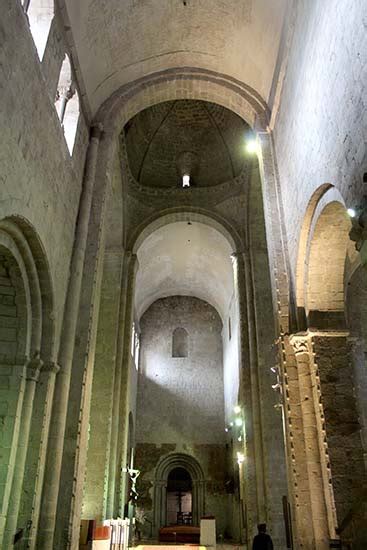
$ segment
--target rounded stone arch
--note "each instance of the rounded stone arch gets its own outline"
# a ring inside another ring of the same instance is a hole
[[[96,123],[102,123],[105,129],[116,136],[130,119],[141,111],[158,103],[181,99],[190,99],[208,101],[222,106],[236,113],[248,123],[250,127],[258,129],[266,129],[269,118],[269,109],[263,98],[251,87],[231,77],[210,70],[191,67],[177,67],[153,73],[124,85],[114,92],[102,105],[95,116]]]
[[[24,288],[24,306],[27,319],[27,334],[24,349],[26,358],[39,354],[44,362],[54,362],[55,344],[54,299],[50,272],[44,249],[40,240],[31,224],[23,218],[15,216],[11,216],[0,221],[0,246],[7,251],[7,256],[11,255],[17,266],[21,280],[18,284]]]
[[[180,222],[198,222],[216,229],[228,242],[234,251],[242,250],[243,245],[240,236],[234,228],[224,219],[217,215],[198,208],[183,207],[181,208],[176,208],[159,212],[146,220],[139,226],[133,234],[129,243],[128,248],[135,254],[145,239],[156,230],[171,223]]]
[[[266,131],[269,119],[269,108],[261,96],[249,86],[237,80],[214,71],[189,67],[173,68],[153,73],[124,85],[114,92],[102,105],[93,118],[93,124],[102,128],[104,133],[99,147],[96,180],[101,182],[101,186],[108,185],[118,144],[118,137],[126,123],[137,114],[147,108],[162,102],[183,99],[201,100],[218,104],[234,112],[256,131]]]
[[[343,198],[337,189],[330,184],[324,184],[314,192],[307,207],[300,235],[297,264],[296,281],[296,291],[299,328],[336,329],[345,328],[344,299],[346,278],[356,257],[349,239],[351,224]]]
[[[190,455],[183,453],[175,453],[164,456],[156,466],[154,482],[154,527],[157,534],[159,529],[166,525],[166,510],[168,477],[171,471],[177,468],[184,468],[189,474],[192,481],[192,516],[194,525],[199,525],[200,519],[205,513],[205,480],[204,473],[198,461]]]

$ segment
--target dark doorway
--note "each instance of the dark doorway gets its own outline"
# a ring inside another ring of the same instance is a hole
[[[167,525],[192,525],[192,480],[190,475],[185,468],[177,467],[172,470],[169,474],[167,484]]]

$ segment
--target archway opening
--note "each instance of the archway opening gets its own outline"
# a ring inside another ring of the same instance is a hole
[[[169,473],[167,483],[167,525],[192,525],[192,480],[188,471],[184,468],[180,467],[176,467]]]
[[[134,324],[140,328],[141,348],[137,385],[136,429],[136,447],[135,466],[140,469],[138,507],[143,509],[148,520],[145,535],[149,537],[150,521],[153,525],[154,537],[176,536],[172,533],[161,533],[161,529],[179,525],[194,528],[193,533],[184,534],[195,538],[202,514],[216,514],[218,532],[237,539],[238,494],[226,490],[226,483],[232,474],[226,465],[231,463],[232,446],[227,444],[228,439],[236,437],[236,444],[243,439],[241,435],[225,429],[233,420],[239,392],[239,352],[238,309],[232,258],[233,244],[220,231],[204,218],[192,217],[186,212],[186,218],[171,219],[165,224],[155,223],[147,231],[137,250],[138,268],[135,281]],[[187,455],[186,462],[172,458],[184,450]],[[161,460],[169,465],[161,472]],[[227,330],[231,319],[231,333]],[[212,467],[213,461],[217,464],[217,468]]]

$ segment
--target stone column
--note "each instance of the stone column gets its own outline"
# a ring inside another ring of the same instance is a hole
[[[13,482],[17,451],[21,427],[21,423],[23,402],[26,383],[26,364],[29,362],[25,359],[23,365],[1,365],[0,388],[0,394],[3,411],[3,441],[1,447],[2,454],[1,467],[0,506],[0,547],[3,548],[6,521],[11,494],[11,490]]]
[[[252,410],[254,442],[257,494],[257,523],[266,523],[267,519],[265,485],[265,476],[263,456],[263,442],[262,423],[260,405],[260,392],[258,374],[257,347],[256,322],[255,315],[253,285],[251,263],[248,252],[242,255],[245,275],[247,314],[247,323],[249,354],[249,363],[248,367],[250,371]]]
[[[44,363],[41,371],[37,385],[33,410],[31,431],[24,483],[24,490],[27,494],[30,501],[23,513],[20,517],[23,524],[30,518],[31,522],[31,527],[28,533],[27,548],[33,550],[36,546],[36,540],[41,508],[43,482],[45,473],[47,446],[56,376],[59,371],[59,367],[55,362]]]
[[[153,531],[156,538],[158,538],[159,530],[161,526],[165,525],[165,516],[166,496],[166,492],[167,482],[163,480],[154,482],[154,499],[153,503],[154,509],[154,518]]]
[[[36,386],[43,363],[40,358],[37,352],[33,359],[26,364],[25,375],[26,380],[24,393],[21,419],[13,480],[5,530],[5,534],[3,544],[3,549],[13,547],[13,539],[16,532],[19,512],[21,501],[25,467],[31,423]],[[26,528],[25,524],[18,527]]]
[[[294,292],[291,285],[287,239],[284,222],[284,215],[275,152],[273,146],[271,131],[259,130],[257,134],[259,148],[258,155],[263,201],[268,256],[269,260],[273,304],[275,335],[278,349],[280,378],[283,383],[286,363],[292,363],[292,353],[287,342],[287,335],[295,328],[296,316],[294,301]],[[295,520],[298,514],[296,503],[296,491],[294,485],[294,476],[291,471],[292,443],[286,427],[284,435],[287,446],[284,453],[287,460],[287,474],[288,492],[291,498],[292,520],[292,527],[294,543],[302,542],[302,535],[298,532],[298,524]],[[286,405],[283,410],[283,425],[288,428],[289,422],[288,408]],[[285,393],[287,388],[283,388]]]
[[[305,441],[306,461],[305,467],[307,467],[311,502],[312,525],[308,529],[308,537],[302,541],[305,548],[313,549],[314,548],[327,550],[329,547],[329,533],[328,516],[324,488],[324,483],[319,446],[321,434],[319,433],[314,401],[313,388],[313,382],[311,376],[311,363],[309,343],[309,339],[307,336],[293,335],[291,341],[296,356],[300,394],[304,434]],[[306,537],[306,532],[302,535]]]
[[[245,493],[246,509],[244,510],[246,525],[246,534],[247,544],[251,545],[253,536],[256,532],[256,526],[258,522],[258,484],[255,452],[252,392],[249,348],[247,304],[246,297],[246,280],[244,260],[242,253],[233,253],[232,257],[234,273],[234,284],[237,307],[238,307],[239,331],[239,341],[238,345],[239,353],[239,361],[240,379],[239,383],[240,403],[244,412],[244,441],[243,443],[245,460],[243,464],[243,471],[245,479],[244,487]]]
[[[109,474],[109,466],[111,459],[111,448],[112,428],[114,424],[115,389],[117,367],[116,362],[116,348],[118,336],[120,332],[119,317],[119,300],[121,289],[122,266],[124,253],[121,248],[105,250],[101,296],[101,303],[98,323],[96,353],[93,379],[89,437],[86,475],[83,500],[83,518],[100,520],[114,517],[113,511],[106,511],[108,498]]]
[[[130,353],[130,346],[126,342],[126,338],[131,330],[131,320],[132,312],[128,312],[128,296],[132,294],[134,290],[136,267],[136,256],[129,251],[124,254],[124,263],[121,274],[120,301],[117,348],[116,352],[114,388],[112,418],[109,469],[108,479],[107,512],[108,517],[114,517],[118,512],[122,518],[123,514],[123,503],[116,507],[117,501],[116,488],[122,475],[121,470],[122,465],[119,459],[119,440],[121,437],[120,429],[121,421],[120,416],[121,400],[121,395],[123,388],[126,389],[126,385],[123,386],[124,375],[123,370],[126,366],[123,360],[125,353]],[[126,399],[126,390],[123,398]],[[121,420],[126,423],[126,418]],[[131,300],[129,305],[132,306]],[[121,414],[125,414],[122,410]]]
[[[130,405],[129,392],[130,388],[132,363],[131,350],[132,326],[134,319],[134,299],[136,275],[138,264],[137,256],[129,253],[127,267],[127,283],[125,303],[126,308],[123,341],[121,342],[122,358],[120,401],[119,423],[116,465],[120,473],[120,492],[118,506],[118,514],[122,516],[124,511],[125,497],[127,490],[127,474],[122,471],[129,459],[127,456],[128,432],[129,428],[128,422]]]
[[[78,317],[83,275],[83,270],[86,253],[88,233],[95,183],[99,143],[101,136],[102,127],[92,127],[90,142],[86,160],[86,167],[77,220],[74,246],[71,260],[69,285],[65,304],[59,358],[60,370],[56,383],[49,442],[42,511],[40,521],[39,540],[36,546],[41,550],[51,549],[55,546],[53,540],[55,530],[57,505],[58,501],[67,412],[70,405],[69,393]]]

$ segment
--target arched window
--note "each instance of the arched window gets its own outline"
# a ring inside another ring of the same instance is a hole
[[[79,100],[78,95],[73,78],[70,60],[67,54],[66,54],[61,68],[55,104],[61,124],[63,128],[65,137],[70,154],[72,154],[75,141],[76,134],[79,116]]]
[[[23,4],[23,8],[28,17],[31,33],[38,52],[39,59],[42,61],[46,46],[52,20],[54,16],[54,0],[24,0]]]
[[[188,335],[187,331],[183,328],[179,327],[174,330],[172,337],[172,357],[188,357]]]

